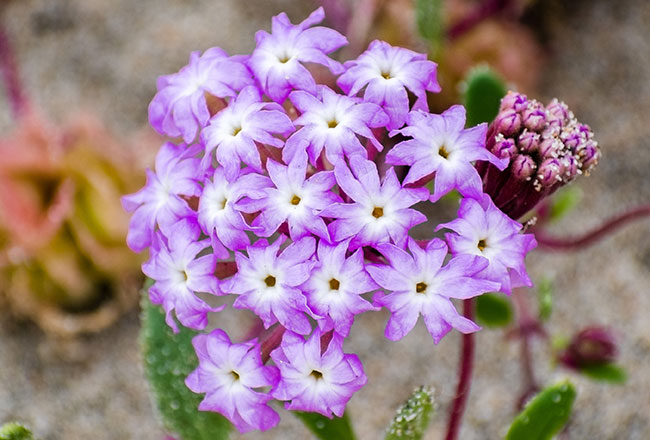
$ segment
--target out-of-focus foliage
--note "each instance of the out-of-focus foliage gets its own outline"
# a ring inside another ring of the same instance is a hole
[[[10,422],[0,426],[0,440],[33,440],[33,436],[30,430],[18,423],[14,422]]]
[[[494,293],[488,293],[477,297],[476,304],[477,323],[487,327],[502,327],[508,325],[512,320],[513,314],[510,300],[502,294]]]
[[[506,436],[506,440],[549,440],[562,429],[569,419],[576,394],[575,388],[570,382],[562,382],[544,389],[531,400],[513,422]]]
[[[489,123],[494,120],[498,113],[501,100],[508,91],[505,84],[498,74],[486,66],[479,66],[470,71],[462,85],[463,93],[463,102],[466,108],[467,114],[466,126],[470,127],[484,122]]]
[[[126,307],[137,302],[136,287],[140,280],[139,267],[140,257],[133,254],[125,245],[128,217],[120,205],[120,195],[135,191],[142,183],[141,163],[130,151],[147,151],[142,145],[132,149],[126,148],[108,134],[99,122],[87,116],[76,118],[64,126],[55,126],[35,112],[21,117],[12,133],[0,138],[0,293],[7,297],[13,311],[37,322],[48,331],[65,334],[96,330],[109,324]],[[73,316],[80,319],[62,319]]]
[[[335,416],[331,419],[317,413],[293,411],[294,415],[298,417],[318,439],[323,440],[337,439],[338,440],[355,440],[356,438],[347,412],[340,418]]]

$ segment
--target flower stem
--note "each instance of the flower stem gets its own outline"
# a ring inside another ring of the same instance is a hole
[[[0,20],[0,73],[5,86],[7,96],[10,103],[13,115],[16,119],[22,115],[27,108],[27,100],[24,94],[21,82],[20,81],[14,52],[11,45],[9,37]]]
[[[532,317],[528,309],[528,303],[525,297],[526,291],[521,289],[516,289],[512,296],[517,309],[518,323],[517,335],[521,338],[520,355],[521,366],[523,377],[523,390],[517,402],[517,408],[521,409],[529,398],[539,390],[534,375],[530,343],[532,336],[539,333],[544,334],[540,324],[537,319]]]
[[[617,229],[630,222],[639,218],[650,216],[650,203],[636,208],[613,217],[608,220],[600,226],[580,236],[573,238],[559,238],[546,235],[543,231],[538,229],[534,230],[535,237],[541,248],[545,248],[554,251],[565,251],[580,250],[593,244],[599,240],[604,238]]]
[[[466,405],[467,398],[469,394],[473,370],[475,347],[474,333],[469,333],[462,336],[461,360],[459,366],[459,380],[448,422],[446,440],[455,440],[458,436],[461,421]],[[474,320],[474,311],[475,303],[473,299],[464,300],[463,307],[463,316],[470,320]]]

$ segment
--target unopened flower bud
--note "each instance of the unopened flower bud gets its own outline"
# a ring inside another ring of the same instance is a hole
[[[518,133],[521,127],[521,115],[514,110],[510,109],[500,113],[497,117],[496,124],[497,131],[507,136],[512,135]]]
[[[529,153],[534,151],[538,149],[540,139],[540,135],[532,131],[526,131],[520,135],[518,139],[517,145],[520,151]]]
[[[513,176],[519,180],[528,180],[534,174],[537,167],[535,162],[532,157],[524,154],[518,154],[512,163],[512,172]]]
[[[588,327],[574,336],[565,351],[558,356],[559,361],[569,368],[579,369],[584,367],[607,364],[615,361],[617,354],[617,347],[612,332],[608,329],[600,327]]]
[[[536,182],[543,187],[549,187],[562,180],[564,168],[560,160],[555,158],[550,158],[544,160],[540,165],[537,172]]]
[[[559,148],[557,140],[554,138],[545,138],[539,143],[538,150],[539,153],[542,158],[548,158],[557,157]]]
[[[596,166],[599,160],[601,155],[600,150],[595,142],[591,141],[578,150],[578,154],[581,161],[581,169],[586,172]]]
[[[545,127],[546,123],[546,117],[545,113],[540,105],[538,108],[530,108],[525,110],[522,115],[522,121],[524,126],[530,130],[535,131],[540,131]]]
[[[492,149],[493,154],[502,159],[510,158],[514,156],[517,152],[517,146],[512,138],[503,138],[495,143]]]
[[[518,112],[523,110],[528,106],[528,101],[526,96],[516,92],[510,91],[506,95],[501,102],[500,111],[503,111],[511,109]]]
[[[562,136],[562,141],[567,149],[572,150],[570,151],[575,151],[578,146],[583,142],[583,138],[580,134],[575,132],[570,133]]]
[[[572,155],[568,155],[563,158],[563,164],[565,179],[567,181],[573,180],[577,175],[581,173],[579,160],[574,156]]]
[[[558,122],[561,124],[570,117],[570,113],[568,107],[563,103],[554,98],[546,107],[546,118],[549,123],[554,122]]]

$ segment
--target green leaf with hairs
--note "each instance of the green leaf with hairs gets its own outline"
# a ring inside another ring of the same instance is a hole
[[[506,440],[549,440],[564,427],[569,419],[576,394],[575,388],[568,380],[555,385],[547,387],[534,397],[514,420],[506,436]]]
[[[590,366],[581,368],[580,371],[585,375],[594,380],[614,384],[624,384],[627,379],[627,374],[621,366],[615,364],[609,363],[607,364]]]
[[[437,53],[442,45],[442,41],[444,34],[443,5],[443,0],[416,0],[415,8],[417,28],[419,33],[430,44],[430,53]]]
[[[463,96],[463,102],[466,108],[467,114],[466,126],[470,127],[485,122],[489,123],[494,120],[498,112],[501,100],[507,93],[507,88],[501,77],[495,72],[487,66],[480,66],[472,69],[468,74],[462,86]]]
[[[419,387],[410,395],[408,399],[398,410],[389,427],[385,440],[421,440],[429,424],[433,410],[433,390],[427,387]]]
[[[480,325],[494,328],[507,326],[512,320],[513,314],[510,300],[502,294],[492,293],[487,293],[476,297],[476,310],[477,320]]]
[[[31,431],[22,425],[16,422],[11,422],[3,424],[0,428],[0,440],[33,440],[33,435]]]
[[[346,411],[341,418],[337,417],[330,419],[318,413],[293,411],[291,412],[299,418],[316,437],[322,440],[356,440],[355,436]]]
[[[165,314],[161,307],[151,304],[146,293],[143,293],[142,304],[142,317],[141,342],[145,371],[158,412],[162,419],[165,429],[184,440],[222,440],[228,438],[231,425],[225,418],[216,413],[199,411],[198,406],[203,396],[192,392],[186,386],[184,381],[188,374],[198,366],[198,360],[191,343],[192,337],[197,333],[179,325],[180,332],[174,334],[165,321]]]

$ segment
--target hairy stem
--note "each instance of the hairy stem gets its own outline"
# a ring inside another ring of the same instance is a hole
[[[461,361],[459,365],[459,379],[455,396],[452,404],[452,408],[448,420],[446,440],[455,440],[458,436],[461,421],[466,405],[467,398],[469,394],[473,370],[475,347],[474,333],[472,333],[462,335]],[[475,302],[472,298],[464,301],[463,306],[463,316],[470,320],[474,320],[474,314]]]
[[[580,236],[572,238],[559,238],[546,235],[543,230],[535,229],[534,231],[535,237],[541,248],[545,248],[552,251],[565,251],[580,250],[593,244],[599,240],[604,238],[626,224],[637,219],[650,216],[650,203],[636,208],[611,218],[598,227]]]
[[[9,37],[1,21],[0,22],[0,73],[5,86],[6,92],[14,117],[17,118],[23,114],[27,108],[27,100],[24,94],[21,82],[20,81],[14,52],[11,45]]]

